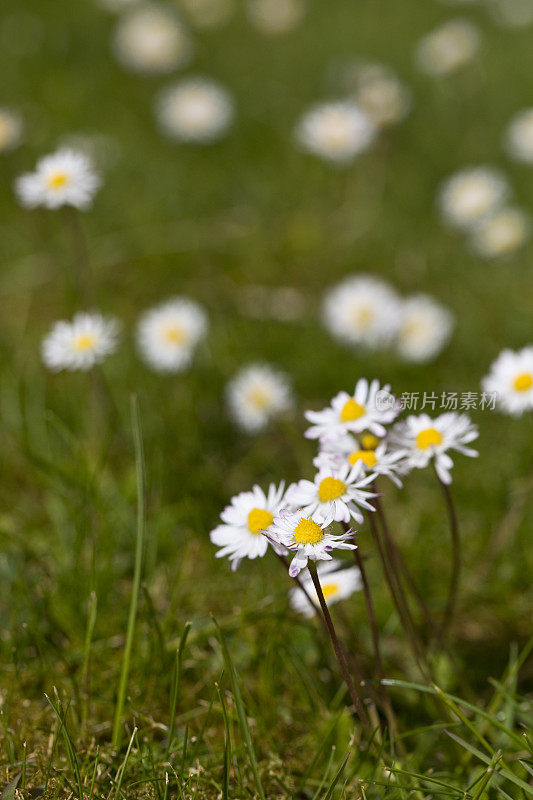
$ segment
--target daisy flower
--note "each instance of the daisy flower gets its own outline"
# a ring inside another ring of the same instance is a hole
[[[169,137],[186,142],[210,143],[220,138],[228,129],[233,117],[233,101],[227,90],[213,81],[202,78],[189,78],[174,86],[169,87],[160,94],[156,106],[156,113],[160,127]]]
[[[252,24],[262,33],[266,35],[278,35],[286,33],[296,28],[302,20],[307,9],[307,0],[247,0],[247,13]]]
[[[307,515],[315,518],[330,519],[334,521],[348,523],[352,517],[358,523],[364,522],[360,507],[373,512],[374,508],[367,501],[376,495],[365,488],[375,479],[376,475],[372,473],[365,475],[362,464],[360,460],[352,466],[347,462],[337,467],[325,464],[320,468],[313,481],[303,480],[291,485],[287,492],[287,501],[289,505],[300,509]]]
[[[474,229],[470,239],[470,246],[475,253],[485,259],[499,258],[509,256],[524,245],[530,236],[531,228],[531,223],[529,215],[517,207],[507,207],[497,211],[481,221]]]
[[[399,476],[403,472],[403,463],[406,453],[398,448],[391,449],[387,440],[380,440],[372,434],[364,434],[358,439],[347,432],[339,436],[323,437],[319,443],[319,452],[313,461],[317,469],[337,468],[347,465],[351,468],[359,463],[364,473],[374,473],[374,477],[381,475],[389,478],[399,487],[403,486]]]
[[[63,370],[74,371],[78,370],[88,371],[96,364],[100,363],[117,348],[119,327],[116,319],[107,319],[97,313],[80,312],[75,315],[72,321],[58,321],[42,342],[42,358],[45,365],[51,372],[58,372]]]
[[[358,433],[368,431],[376,436],[383,437],[386,432],[384,425],[391,423],[398,414],[397,404],[388,384],[381,387],[379,382],[376,378],[369,384],[365,378],[361,378],[357,382],[352,396],[343,390],[333,398],[330,405],[320,411],[307,411],[304,417],[313,424],[305,433],[306,438],[316,439],[326,436],[340,435],[347,432]]]
[[[529,108],[521,111],[513,117],[505,133],[505,147],[509,155],[516,160],[529,164],[533,164],[533,108]]]
[[[7,108],[0,108],[0,152],[10,151],[19,145],[22,137],[23,129],[22,117],[16,112]]]
[[[317,570],[325,600],[329,606],[349,597],[355,592],[362,588],[361,574],[358,568],[354,566],[346,569],[342,569],[342,561],[333,560],[329,562],[325,562],[318,565]],[[307,597],[303,590],[297,587],[292,588],[289,595],[291,607],[297,612],[309,618],[313,616],[313,610],[309,602],[308,595],[313,601],[319,611],[320,606],[314,585],[310,574],[300,576],[300,581],[307,593]]]
[[[395,342],[397,351],[405,360],[419,363],[423,363],[434,360],[448,343],[454,326],[454,319],[451,312],[439,304],[430,296],[423,294],[419,294],[402,301],[400,307],[400,322]]]
[[[301,570],[307,566],[308,560],[317,561],[321,560],[332,561],[331,550],[335,549],[352,550],[356,549],[356,545],[348,541],[354,536],[352,531],[337,535],[331,533],[326,530],[332,522],[332,517],[324,519],[319,516],[308,515],[301,509],[294,512],[283,509],[275,518],[267,533],[268,538],[272,543],[296,552],[289,569],[289,575],[294,578]]]
[[[175,297],[143,313],[137,327],[137,340],[139,349],[145,362],[158,372],[179,372],[188,367],[192,359],[196,346],[206,335],[208,327],[208,318],[202,307],[195,302],[185,297]]]
[[[283,414],[292,408],[293,402],[291,386],[287,375],[267,364],[255,363],[243,368],[229,383],[226,390],[228,406],[231,416],[238,426],[249,433],[255,433],[265,429],[271,420]]]
[[[387,127],[398,123],[406,117],[411,107],[411,93],[392,71],[380,64],[366,64],[358,70],[354,99],[357,104],[377,127]]]
[[[385,282],[366,275],[352,275],[335,286],[326,294],[322,308],[322,317],[324,326],[330,334],[344,344],[376,348],[386,345],[392,340],[396,333],[399,320],[399,302],[396,294]]]
[[[119,62],[125,67],[141,73],[164,74],[186,65],[192,55],[193,47],[188,34],[176,16],[164,7],[153,3],[134,8],[120,20],[115,31],[113,45],[115,54]]]
[[[425,468],[433,460],[438,477],[445,484],[451,483],[450,470],[453,466],[453,461],[447,451],[454,450],[466,456],[476,457],[478,452],[466,446],[478,437],[478,431],[467,415],[449,412],[432,419],[427,414],[413,415],[395,425],[391,432],[391,441],[406,453],[405,465],[408,470],[415,468]]]
[[[481,381],[484,392],[497,394],[497,404],[500,410],[513,416],[521,416],[524,412],[533,410],[533,345],[529,345],[518,352],[507,349],[503,350],[491,366],[489,374]]]
[[[81,210],[87,210],[92,204],[93,198],[102,183],[94,168],[91,160],[85,153],[65,148],[42,158],[38,161],[35,172],[23,174],[15,181],[15,190],[20,203],[25,207],[30,208],[41,206],[51,209],[56,209],[67,204]]]
[[[354,158],[369,147],[376,135],[376,129],[373,123],[354,102],[349,101],[327,102],[315,106],[305,113],[296,127],[295,134],[296,140],[304,150],[329,161],[344,164],[351,162]]]
[[[422,38],[418,43],[415,54],[418,65],[422,71],[435,77],[447,75],[468,63],[478,52],[481,40],[478,28],[468,21],[461,19],[454,19],[445,23]]]
[[[483,166],[467,168],[451,176],[441,185],[438,201],[443,220],[450,226],[460,228],[469,228],[502,206],[509,194],[509,187],[506,178],[496,169]]]
[[[243,557],[253,559],[264,556],[268,548],[269,541],[263,533],[271,528],[275,516],[283,509],[284,484],[282,483],[277,487],[271,483],[267,494],[256,484],[251,491],[240,493],[232,498],[230,505],[225,508],[221,515],[222,523],[209,533],[211,542],[221,548],[216,554],[217,559],[228,556],[233,570],[237,569]],[[275,545],[276,552],[286,553],[285,548]]]

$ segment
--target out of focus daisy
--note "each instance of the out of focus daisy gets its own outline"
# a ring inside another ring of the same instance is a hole
[[[74,371],[78,370],[88,371],[96,364],[101,363],[109,355],[115,351],[118,343],[119,326],[115,319],[105,318],[97,313],[80,312],[70,321],[58,321],[42,342],[42,358],[45,365],[51,372],[58,372],[63,370]]]
[[[464,19],[454,19],[445,23],[425,36],[420,40],[416,49],[416,60],[421,70],[433,76],[441,76],[446,75],[458,69],[473,59],[479,49],[480,43],[480,35],[477,27]]]
[[[209,29],[213,28],[217,28],[225,24],[235,11],[235,5],[234,0],[181,0],[180,4],[191,21],[196,27]]]
[[[385,426],[391,423],[398,414],[397,404],[388,384],[381,387],[379,381],[375,379],[370,383],[364,378],[360,378],[357,382],[352,396],[343,390],[333,398],[329,406],[319,411],[306,411],[305,416],[308,421],[312,423],[311,427],[306,431],[305,436],[311,439],[341,435],[348,432],[357,434],[366,431],[379,437],[385,436],[386,430]]]
[[[317,515],[323,519],[332,517],[334,521],[348,523],[352,517],[357,522],[362,523],[364,518],[361,512],[360,507],[373,512],[373,506],[367,501],[376,495],[365,488],[376,478],[374,474],[364,475],[362,464],[357,463],[353,466],[346,463],[338,467],[328,465],[324,465],[320,468],[313,481],[301,480],[290,486],[287,492],[287,501],[293,507],[300,508],[308,515]]]
[[[271,526],[275,517],[283,507],[284,484],[282,483],[277,487],[271,483],[267,494],[256,484],[251,491],[241,493],[233,497],[230,504],[221,514],[222,525],[217,526],[210,534],[211,542],[221,548],[216,554],[216,558],[229,557],[233,571],[237,568],[243,558],[253,559],[264,556],[268,548],[269,541],[264,534]],[[275,549],[280,553],[286,552],[285,548],[275,545]]]
[[[494,393],[497,397],[497,404],[500,410],[513,416],[521,416],[524,412],[533,410],[533,345],[530,345],[519,351],[503,350],[491,366],[489,374],[483,379],[482,384],[484,391],[490,394]]]
[[[227,387],[227,401],[231,416],[237,425],[247,432],[252,433],[258,432],[266,428],[273,419],[282,415],[292,408],[293,402],[291,386],[287,375],[267,364],[257,363],[244,367],[229,383]]]
[[[269,528],[267,532],[268,539],[276,545],[285,547],[290,551],[296,551],[289,569],[289,575],[294,578],[302,569],[306,567],[309,560],[316,561],[322,560],[331,561],[330,551],[335,549],[351,550],[356,549],[356,545],[349,541],[354,536],[352,531],[334,535],[327,530],[332,521],[331,517],[324,519],[318,515],[307,515],[302,509],[295,512],[282,509]]]
[[[19,145],[22,137],[23,127],[22,119],[20,114],[8,108],[0,108],[0,152],[9,151],[13,149]]]
[[[324,299],[322,310],[322,317],[324,325],[330,334],[343,343],[350,345],[360,345],[371,348],[377,348],[390,343],[396,333],[400,317],[400,308],[397,295],[385,282],[366,275],[355,275],[347,278],[329,290]]]
[[[317,568],[323,594],[327,604],[329,606],[349,597],[355,592],[362,588],[361,574],[358,568],[354,566],[346,569],[342,569],[342,561],[333,560],[329,562],[320,563]],[[313,582],[309,574],[303,573],[299,579],[305,590],[295,587],[290,590],[290,604],[295,611],[307,617],[312,617],[314,613],[308,598],[309,596],[319,611],[320,606]]]
[[[319,443],[319,452],[313,461],[314,465],[320,470],[346,466],[353,467],[359,463],[363,472],[367,474],[372,473],[390,478],[400,488],[402,484],[401,479],[403,460],[406,454],[400,449],[391,449],[386,440],[380,440],[372,434],[366,434],[357,439],[353,434],[345,433],[339,436],[327,436],[322,438]]]
[[[156,107],[157,118],[163,131],[172,138],[187,142],[210,143],[220,138],[228,128],[233,118],[233,101],[227,90],[214,81],[203,78],[189,78],[176,85],[165,89],[159,96]]]
[[[531,223],[529,215],[519,208],[513,207],[506,207],[495,212],[479,223],[475,228],[470,239],[470,246],[480,257],[488,259],[503,257],[511,255],[525,244],[531,234]]]
[[[533,0],[486,0],[489,9],[494,20],[503,27],[510,28],[519,28],[528,26],[533,24]]]
[[[357,70],[354,98],[357,104],[366,114],[377,127],[386,127],[396,124],[406,117],[411,107],[411,94],[408,89],[391,70],[381,64],[367,64]]]
[[[295,130],[296,140],[304,150],[329,161],[344,164],[351,162],[354,158],[369,147],[376,135],[376,128],[369,118],[355,103],[348,101],[326,103],[314,106],[302,116]]]
[[[247,13],[252,24],[263,34],[273,36],[287,33],[293,30],[301,23],[307,8],[307,0],[247,0]]]
[[[167,73],[185,65],[192,55],[193,47],[189,36],[182,24],[171,10],[153,3],[134,8],[118,22],[114,38],[114,50],[118,60],[126,68],[145,73]]]
[[[507,128],[505,135],[505,146],[507,151],[511,157],[519,161],[531,164],[533,163],[533,108],[529,108],[521,111],[513,117]]]
[[[137,342],[143,358],[154,370],[161,372],[178,372],[188,367],[193,357],[196,346],[205,337],[208,327],[208,317],[200,305],[185,297],[174,297],[143,314],[138,324],[137,333]]]
[[[451,176],[441,186],[438,200],[441,213],[444,220],[449,225],[460,228],[467,228],[474,225],[486,216],[502,206],[509,194],[508,182],[502,174],[494,168],[482,166],[467,168]]]
[[[449,454],[449,450],[454,450],[466,456],[476,457],[478,452],[467,446],[479,436],[478,431],[467,415],[449,412],[432,419],[426,414],[412,415],[397,423],[391,431],[391,440],[407,454],[404,463],[406,469],[425,468],[432,460],[440,480],[446,484],[451,483],[450,470],[453,466],[453,461]]]
[[[420,294],[408,298],[401,303],[400,321],[396,339],[396,347],[400,355],[406,360],[421,363],[430,361],[437,357],[449,341],[454,325],[454,320],[451,312],[436,302],[431,296]]]
[[[85,153],[65,148],[42,158],[38,161],[35,172],[23,174],[15,181],[15,190],[20,203],[27,208],[34,208],[40,206],[52,209],[67,205],[83,210],[90,208],[94,196],[101,184],[100,178],[94,169],[92,161]]]

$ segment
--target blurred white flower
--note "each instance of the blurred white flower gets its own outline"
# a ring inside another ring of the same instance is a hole
[[[137,329],[138,346],[144,361],[156,371],[172,373],[182,371],[188,367],[192,359],[196,346],[205,337],[208,327],[208,317],[200,305],[185,297],[175,297],[142,314]]]
[[[22,138],[23,128],[22,118],[18,112],[8,108],[2,107],[0,110],[0,152],[8,151],[13,149],[19,145]]]
[[[470,245],[474,252],[483,258],[490,259],[508,256],[523,246],[530,236],[531,230],[530,216],[519,208],[511,207],[506,207],[495,212],[479,223],[475,228],[470,239]]]
[[[533,163],[533,108],[527,108],[515,115],[508,126],[505,135],[505,146],[508,153],[511,157],[519,161],[531,164]]]
[[[277,487],[271,483],[267,494],[256,484],[251,491],[239,493],[231,499],[231,504],[224,509],[220,516],[223,523],[210,532],[211,542],[221,548],[216,554],[217,558],[228,556],[233,570],[237,569],[243,557],[253,559],[264,556],[270,542],[264,534],[272,524],[274,518],[283,507],[284,484],[282,483]],[[286,549],[275,545],[274,549],[279,553],[287,553]]]
[[[361,508],[374,512],[373,506],[367,501],[376,495],[366,489],[376,476],[372,473],[366,474],[360,461],[352,466],[346,462],[339,466],[324,464],[317,473],[313,481],[301,480],[289,487],[286,498],[290,507],[301,509],[306,515],[324,519],[330,518],[334,521],[348,523],[351,518],[361,524],[364,519]]]
[[[337,436],[347,433],[361,433],[366,430],[375,436],[383,437],[386,433],[385,426],[392,422],[400,412],[394,395],[390,393],[390,384],[380,386],[379,380],[375,379],[370,383],[364,378],[360,378],[356,383],[353,396],[344,391],[339,392],[331,401],[329,406],[319,411],[307,410],[304,417],[312,424],[305,434],[306,438],[315,439],[320,439],[324,437]]]
[[[267,364],[257,363],[244,367],[229,383],[227,387],[227,400],[230,413],[235,423],[245,431],[251,433],[259,432],[267,427],[271,420],[292,409],[293,401],[291,386],[287,375]]]
[[[451,483],[450,470],[453,466],[453,461],[447,451],[454,450],[466,456],[476,457],[478,452],[467,446],[479,436],[478,431],[467,415],[449,412],[432,419],[427,414],[413,415],[395,424],[391,432],[391,441],[407,454],[404,461],[405,471],[415,468],[426,468],[432,460],[440,480],[446,484]]]
[[[351,596],[355,591],[359,591],[362,587],[361,573],[356,566],[342,570],[342,561],[332,560],[333,561],[320,563],[317,568],[323,594],[328,606],[332,605]],[[297,587],[292,588],[289,595],[291,607],[297,612],[307,617],[313,617],[313,610],[307,596],[311,598],[316,608],[320,608],[313,582],[309,574],[302,573],[300,581],[308,595],[301,589]]]
[[[438,200],[441,213],[444,220],[448,225],[460,228],[467,228],[476,224],[483,218],[502,206],[509,194],[509,187],[506,179],[499,170],[489,167],[482,166],[466,168],[454,174],[441,185]]]
[[[210,143],[220,138],[225,133],[231,122],[234,114],[233,101],[226,89],[213,81],[199,77],[185,79],[176,85],[164,89],[159,96],[156,106],[156,113],[161,129],[171,137],[186,142]]]
[[[400,321],[396,341],[396,347],[400,355],[406,360],[421,363],[433,360],[444,349],[450,338],[454,325],[454,319],[451,312],[439,304],[430,296],[423,294],[418,294],[403,300],[400,307]]]
[[[65,205],[73,206],[81,210],[87,210],[92,204],[93,197],[101,185],[101,181],[93,166],[91,159],[84,153],[65,148],[42,158],[38,161],[35,172],[23,174],[15,181],[15,190],[20,203],[24,206],[30,208],[41,206],[52,209]]]
[[[366,64],[357,70],[354,98],[357,104],[377,127],[386,127],[398,123],[406,117],[411,107],[411,93],[408,89],[389,68],[379,64]]]
[[[489,374],[482,380],[482,387],[485,392],[491,394],[496,394],[496,401],[499,409],[513,416],[521,416],[524,412],[533,410],[533,345],[530,345],[519,351],[503,350],[491,366]]]
[[[167,73],[185,65],[192,57],[193,47],[189,35],[179,20],[172,11],[162,6],[149,4],[134,8],[118,21],[113,44],[116,57],[123,66],[138,72],[151,73]]]
[[[529,26],[533,23],[533,0],[486,0],[489,9],[494,20],[503,27],[512,28],[517,28]]]
[[[351,162],[354,158],[369,147],[376,135],[376,128],[369,118],[354,102],[346,101],[340,101],[315,105],[302,116],[295,130],[295,137],[300,146],[306,151],[329,161],[344,164]]]
[[[353,532],[348,532],[338,535],[326,531],[332,521],[331,517],[324,519],[317,515],[306,515],[302,509],[292,513],[283,508],[275,518],[267,533],[268,539],[276,545],[284,546],[290,551],[296,551],[289,569],[289,575],[294,578],[302,569],[306,567],[309,559],[313,561],[325,560],[332,561],[330,553],[334,548],[348,550],[356,549],[356,545],[349,541],[353,536]]]
[[[400,318],[400,307],[398,297],[388,284],[371,276],[363,275],[354,275],[348,277],[327,292],[322,307],[322,318],[325,327],[332,336],[347,345],[360,345],[370,348],[377,348],[388,344],[395,336]]]
[[[362,435],[359,442],[350,432],[335,436],[324,436],[319,441],[319,452],[312,462],[319,469],[327,467],[337,467],[344,465],[355,466],[358,462],[364,472],[388,477],[400,488],[402,484],[399,475],[403,474],[402,465],[405,454],[402,450],[391,449],[387,440],[380,440],[371,434]]]
[[[301,23],[307,9],[307,0],[248,0],[246,8],[251,23],[262,33],[266,35],[279,35],[292,31]]]
[[[416,60],[420,68],[425,72],[434,76],[441,76],[453,72],[474,58],[480,46],[480,35],[477,27],[464,19],[452,19],[429,33],[420,40],[416,49]]]
[[[58,321],[42,342],[42,358],[45,365],[51,372],[58,372],[62,370],[73,371],[77,370],[86,371],[90,369],[96,364],[100,363],[109,355],[115,351],[118,344],[119,325],[115,319],[107,319],[98,313],[79,312],[75,315],[72,321]]]
[[[235,11],[235,5],[234,0],[181,0],[181,6],[191,21],[196,27],[208,29],[217,28],[225,24]]]

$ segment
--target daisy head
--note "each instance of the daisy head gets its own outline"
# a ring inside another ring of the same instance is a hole
[[[531,231],[531,220],[527,213],[516,207],[506,207],[495,212],[480,222],[474,229],[470,239],[470,246],[475,253],[484,259],[503,258],[510,256],[523,246],[529,238]]]
[[[425,468],[432,460],[438,476],[443,483],[447,484],[451,483],[450,469],[454,466],[448,451],[454,450],[466,456],[476,457],[478,452],[467,446],[479,436],[478,431],[467,415],[449,412],[432,419],[426,414],[412,415],[397,423],[391,431],[391,441],[406,453],[404,464],[406,472],[414,468]]]
[[[324,597],[328,606],[332,605],[351,596],[355,592],[362,588],[361,574],[358,568],[354,566],[346,569],[342,569],[342,561],[333,560],[329,562],[323,562],[318,565],[317,571]],[[305,592],[299,587],[295,587],[290,590],[290,604],[295,611],[309,618],[313,616],[313,609],[310,604],[308,597],[312,599],[316,609],[321,609],[313,582],[308,572],[303,572],[299,579],[304,588]]]
[[[22,117],[16,112],[7,108],[0,108],[0,152],[10,151],[19,145],[22,138],[23,128]]]
[[[396,332],[399,320],[399,302],[395,292],[384,282],[367,275],[353,275],[335,286],[326,294],[322,308],[322,317],[324,325],[331,335],[344,344],[362,346],[374,349],[388,344],[393,338]]]
[[[80,210],[87,210],[92,204],[93,198],[102,183],[87,153],[66,148],[38,160],[35,172],[23,174],[16,180],[15,190],[20,203],[27,208],[34,208],[40,206],[53,209],[66,205],[72,206]]]
[[[210,143],[222,137],[228,128],[233,118],[233,101],[227,90],[213,81],[202,78],[188,78],[175,86],[164,89],[157,100],[156,111],[159,123],[163,131],[172,138],[186,142]]]
[[[330,406],[318,411],[307,411],[305,416],[312,424],[305,434],[307,438],[318,439],[327,436],[334,436],[341,435],[347,432],[360,433],[367,431],[375,436],[382,437],[386,432],[385,426],[392,422],[398,414],[398,405],[395,398],[390,392],[390,385],[381,386],[376,378],[370,383],[364,378],[360,378],[357,382],[352,396],[343,390],[332,399]]]
[[[380,64],[366,64],[358,70],[354,98],[357,104],[377,127],[382,128],[396,124],[406,117],[411,107],[411,93],[390,69]]]
[[[361,463],[356,463],[352,466],[346,462],[339,466],[324,464],[320,467],[313,481],[301,480],[297,483],[290,486],[287,492],[287,500],[291,507],[299,508],[306,514],[314,517],[347,523],[353,518],[357,523],[362,523],[364,518],[360,508],[370,511],[374,510],[368,501],[376,495],[366,489],[376,476],[372,473],[365,474]]]
[[[154,4],[146,4],[133,9],[120,20],[117,26],[113,43],[116,57],[124,67],[141,73],[164,74],[186,65],[192,55],[193,47],[188,34],[177,17],[168,8]]]
[[[515,115],[508,126],[505,135],[505,146],[508,153],[515,160],[529,164],[533,164],[533,108],[528,108]]]
[[[400,309],[400,320],[396,340],[396,347],[399,353],[405,360],[420,363],[429,362],[436,358],[448,343],[454,326],[454,319],[451,312],[436,302],[431,296],[419,294],[402,301]]]
[[[425,36],[420,40],[416,49],[416,60],[421,70],[432,76],[444,76],[458,69],[473,59],[479,49],[481,39],[477,27],[464,19],[454,19],[445,23]]]
[[[489,373],[482,381],[482,386],[485,392],[496,394],[497,404],[500,410],[513,416],[521,416],[524,412],[533,410],[533,345],[530,345],[519,351],[504,350],[492,364]]]
[[[509,193],[509,187],[506,178],[497,170],[490,167],[471,167],[463,170],[453,175],[444,182],[441,187],[438,200],[442,217],[448,225],[459,228],[469,228],[480,222],[483,218],[492,213],[502,206]]]
[[[305,113],[298,124],[295,132],[296,140],[304,150],[329,161],[344,164],[351,162],[354,158],[369,147],[376,135],[376,129],[374,125],[366,115],[354,102],[346,101],[325,103],[315,106]]]
[[[155,370],[161,372],[179,372],[188,367],[198,344],[206,335],[208,328],[208,317],[200,305],[185,297],[175,297],[142,314],[137,329],[138,347],[145,362]]]
[[[51,372],[58,372],[63,370],[74,371],[78,370],[88,371],[96,364],[100,363],[109,355],[115,351],[118,343],[119,326],[115,319],[107,319],[97,313],[80,312],[70,321],[58,321],[42,342],[42,358],[45,365]]]
[[[402,449],[391,448],[386,438],[381,440],[372,434],[368,433],[356,437],[349,433],[345,433],[340,435],[323,437],[319,443],[319,452],[312,463],[320,470],[343,467],[352,468],[359,464],[363,474],[367,475],[373,473],[373,477],[381,475],[388,477],[400,488],[402,484],[400,477],[403,473],[403,462],[406,454]]]
[[[216,553],[216,558],[228,557],[233,570],[237,569],[243,557],[253,559],[264,556],[268,548],[269,540],[264,534],[270,530],[275,516],[279,514],[283,507],[284,486],[283,482],[277,487],[271,483],[267,494],[256,484],[251,491],[241,493],[233,497],[230,505],[225,508],[221,515],[222,524],[210,532],[211,542],[221,548]],[[280,545],[272,543],[277,553],[286,553],[286,549]]]
[[[269,540],[273,543],[295,553],[289,569],[289,575],[294,578],[302,569],[306,567],[309,559],[313,561],[325,560],[332,561],[330,553],[333,549],[351,550],[356,549],[356,545],[349,541],[353,536],[353,531],[346,532],[341,534],[332,534],[328,529],[332,521],[332,517],[324,519],[319,515],[306,514],[302,509],[293,512],[283,509],[275,518],[267,533]]]
[[[293,405],[293,398],[290,383],[287,375],[267,364],[250,364],[241,370],[229,383],[227,387],[227,400],[230,413],[235,423],[246,432],[255,433],[265,429],[273,419],[282,415],[291,409]]]
[[[307,0],[247,0],[247,10],[250,21],[258,31],[268,36],[273,36],[288,33],[297,27],[302,20],[307,8]]]

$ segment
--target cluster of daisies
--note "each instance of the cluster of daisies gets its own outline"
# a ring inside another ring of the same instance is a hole
[[[324,594],[328,603],[341,599],[360,587],[360,575],[356,567],[342,570],[342,564],[332,560],[333,550],[355,550],[353,525],[363,524],[365,514],[375,513],[376,480],[386,478],[401,486],[403,477],[414,469],[421,469],[433,464],[440,480],[447,485],[451,482],[452,456],[453,451],[472,457],[478,454],[470,446],[479,433],[466,414],[449,412],[432,418],[425,414],[398,419],[400,408],[388,385],[381,386],[377,380],[370,382],[363,378],[358,381],[352,394],[342,391],[322,410],[305,412],[310,424],[305,436],[318,442],[318,452],[313,462],[316,470],[313,479],[303,479],[288,486],[271,484],[266,492],[258,486],[235,496],[221,514],[221,523],[210,534],[210,540],[219,548],[215,556],[228,558],[234,570],[244,558],[262,558],[270,548],[286,562],[290,558],[289,575],[295,578],[311,562],[330,562],[321,570],[327,589]],[[292,590],[292,606],[301,612],[309,602],[301,586]],[[316,603],[317,599],[308,575],[304,573],[304,587]]]
[[[322,320],[328,332],[339,341],[350,346],[371,349],[391,347],[405,360],[420,363],[430,361],[437,357],[449,341],[454,325],[453,314],[427,294],[418,294],[404,298],[399,297],[392,287],[383,281],[368,275],[351,275],[327,292],[322,307]]]

